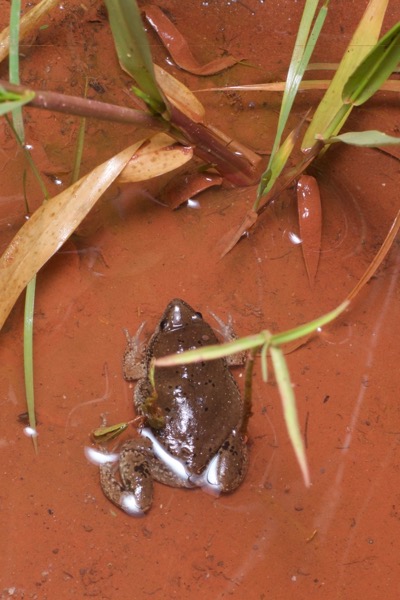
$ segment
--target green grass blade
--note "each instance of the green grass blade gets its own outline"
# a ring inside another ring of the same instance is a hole
[[[203,360],[213,360],[249,350],[254,348],[261,347],[265,344],[272,344],[276,346],[294,341],[307,336],[312,333],[317,329],[327,324],[333,320],[347,308],[350,303],[346,300],[336,308],[328,313],[312,321],[290,330],[280,333],[272,335],[269,331],[264,330],[257,334],[240,338],[228,343],[207,346],[177,354],[170,355],[156,359],[155,364],[158,367],[163,367],[193,363]]]
[[[10,40],[9,63],[9,74],[10,82],[14,84],[20,84],[19,71],[19,38],[20,22],[21,0],[12,0],[10,12]],[[12,114],[14,126],[20,139],[24,141],[24,130],[21,106],[15,105]]]
[[[24,369],[25,391],[28,414],[30,427],[36,432],[35,399],[34,400],[33,365],[33,319],[35,298],[36,276],[27,285],[25,298],[24,321],[24,332],[23,336],[24,356]],[[36,453],[37,451],[37,442],[36,435],[32,434],[32,439]]]
[[[303,439],[301,433],[298,418],[295,397],[292,386],[288,369],[282,350],[271,346],[269,351],[271,355],[274,371],[280,394],[283,408],[284,417],[290,440],[293,448],[302,473],[305,485],[310,487],[310,477]]]
[[[268,165],[262,177],[257,193],[257,198],[252,210],[257,211],[261,197],[271,189],[284,166],[283,164],[278,170],[276,167],[276,155],[280,146],[283,132],[304,74],[325,20],[327,13],[327,2],[321,7],[310,35],[311,24],[314,18],[318,3],[318,0],[307,0],[303,13],[296,40],[286,81],[281,107],[276,134]],[[278,163],[281,163],[281,157],[278,157]]]
[[[86,117],[81,117],[80,121],[74,158],[73,167],[71,177],[71,185],[75,183],[79,178],[80,171],[83,153],[85,135],[86,125]],[[87,95],[88,83],[88,79],[86,78],[84,93],[84,99]]]
[[[27,285],[25,296],[23,344],[24,354],[24,376],[25,392],[29,422],[32,431],[36,432],[35,403],[34,394],[33,371],[33,324],[36,282],[36,275]],[[10,15],[10,49],[9,60],[10,82],[19,85],[19,36],[21,4],[20,0],[12,0]],[[12,112],[13,126],[17,139],[24,148],[25,133],[21,106],[26,102],[15,100]],[[37,451],[37,444],[36,433],[31,436],[36,453]],[[4,103],[2,107],[4,110]]]
[[[9,112],[12,112],[26,104],[30,102],[34,98],[35,94],[34,92],[30,92],[20,95],[11,95],[2,88],[0,86],[0,116],[2,116]],[[13,98],[9,96],[14,96]]]
[[[164,111],[164,102],[156,82],[150,48],[143,26],[139,9],[135,0],[104,0],[108,11],[110,24],[119,60],[123,68],[135,79],[141,90],[146,94],[153,109],[160,113]]]
[[[357,27],[328,89],[316,110],[302,142],[302,148],[307,149],[314,145],[316,135],[320,134],[326,137],[339,131],[348,115],[350,109],[344,113],[343,118],[336,124],[336,129],[327,135],[326,131],[332,120],[332,115],[336,115],[342,105],[342,94],[344,86],[350,76],[368,53],[371,46],[375,45],[379,37],[382,24],[389,0],[370,0],[366,9]]]
[[[345,104],[360,105],[370,98],[381,86],[384,81],[390,76],[400,61],[400,22],[398,22],[375,46],[362,61],[349,78],[343,89],[342,99]]]
[[[262,378],[265,383],[267,383],[268,379],[268,367],[267,354],[269,347],[269,343],[265,343],[262,347],[260,355],[261,369]]]
[[[400,137],[390,136],[382,132],[374,130],[368,130],[370,131],[354,132],[349,132],[322,140],[327,144],[338,142],[342,142],[348,144],[363,147],[378,147],[390,145],[400,145]]]
[[[213,360],[252,349],[261,346],[269,340],[270,334],[265,331],[258,334],[241,338],[228,343],[211,345],[177,354],[170,355],[165,357],[157,358],[154,366],[161,367],[186,364],[197,362],[203,360]]]
[[[285,332],[276,334],[271,336],[270,343],[275,346],[279,346],[300,339],[309,335],[321,327],[332,321],[340,315],[348,306],[349,302],[346,300],[336,308],[328,313],[316,319],[305,324]]]

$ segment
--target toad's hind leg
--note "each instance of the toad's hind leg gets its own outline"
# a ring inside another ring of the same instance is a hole
[[[246,474],[248,466],[248,453],[245,439],[239,431],[233,431],[220,448],[214,464],[213,471],[208,473],[208,479],[211,484],[217,486],[220,491],[227,493],[234,491],[242,482]]]
[[[145,444],[143,439],[134,439],[125,443],[122,447],[119,459],[119,467],[121,482],[116,478],[115,473],[116,468],[114,464],[110,462],[100,466],[100,480],[103,491],[109,500],[117,506],[129,514],[140,516],[149,509],[152,503],[153,495],[153,480],[149,469],[150,455],[151,451]]]

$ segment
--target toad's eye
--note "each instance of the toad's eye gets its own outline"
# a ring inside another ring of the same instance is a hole
[[[202,313],[198,312],[195,312],[192,316],[192,320],[195,321],[204,319],[203,318]]]
[[[168,327],[169,322],[166,318],[162,320],[161,321],[159,326],[162,331],[165,331]]]

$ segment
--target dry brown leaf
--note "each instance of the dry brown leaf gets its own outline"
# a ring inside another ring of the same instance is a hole
[[[178,80],[166,71],[154,63],[155,78],[158,84],[169,101],[191,120],[197,123],[203,123],[205,116],[205,110],[202,104],[188,88]]]
[[[144,10],[147,20],[159,36],[162,42],[169,52],[176,64],[182,69],[196,75],[203,76],[215,74],[240,62],[240,60],[228,55],[222,57],[214,60],[204,65],[200,65],[193,55],[184,37],[166,15],[158,6],[152,5],[147,5]]]
[[[320,255],[321,239],[322,215],[319,188],[318,184],[315,178],[309,175],[303,174],[298,181],[296,190],[297,194],[298,211],[300,234],[302,242],[302,248],[303,256],[311,288],[314,284],[315,278],[317,271]]]
[[[400,229],[400,212],[399,210],[382,245],[367,269],[356,285],[348,295],[346,300],[353,300],[366,283],[367,283],[376,272],[379,267],[388,253]]]
[[[254,225],[258,218],[258,213],[250,209],[246,214],[244,218],[239,226],[235,226],[228,231],[221,239],[218,245],[221,249],[221,254],[220,258],[222,258],[231,251],[234,247],[250,228]]]
[[[20,42],[36,29],[39,21],[45,15],[55,6],[59,4],[59,0],[42,0],[41,2],[32,8],[21,17],[20,24]],[[0,62],[4,60],[9,54],[10,32],[9,27],[5,27],[0,34]]]
[[[161,133],[154,136],[146,143],[142,145],[134,155],[130,159],[118,178],[120,183],[137,182],[151,179],[157,176],[171,171],[181,166],[193,158],[193,151],[191,147],[176,144],[175,140],[166,134]]]
[[[155,177],[181,165],[191,158],[191,148],[178,147],[172,151],[166,144],[171,142],[161,135],[157,135],[149,144],[146,140],[141,140],[100,165],[67,189],[44,203],[20,229],[0,259],[0,329],[20,294],[32,278],[69,237],[82,221],[99,198],[124,169],[128,165],[129,181],[138,181]],[[146,161],[152,165],[148,169],[145,165]],[[135,161],[129,163],[133,155]]]
[[[168,183],[162,191],[160,199],[172,209],[176,209],[183,204],[200,193],[213,186],[218,186],[222,184],[223,178],[217,174],[205,172],[196,172],[185,172],[174,178]]]

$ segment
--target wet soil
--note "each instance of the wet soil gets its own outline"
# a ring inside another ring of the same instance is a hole
[[[264,385],[257,365],[254,381],[253,414],[249,429],[250,464],[247,478],[235,493],[216,498],[199,490],[179,490],[156,484],[154,506],[142,520],[129,517],[109,503],[101,492],[97,468],[86,460],[84,450],[103,413],[111,423],[133,418],[132,389],[122,378],[123,327],[133,332],[144,319],[149,334],[170,298],[181,297],[207,315],[210,309],[224,319],[232,315],[239,336],[269,328],[273,332],[299,325],[337,306],[358,281],[382,243],[398,210],[399,150],[391,150],[392,156],[377,150],[331,149],[314,171],[320,185],[323,207],[322,253],[314,287],[310,288],[300,246],[291,243],[298,228],[294,190],[288,190],[262,218],[256,230],[221,261],[218,256],[218,240],[239,221],[254,199],[254,189],[211,189],[199,197],[199,209],[184,207],[174,212],[157,202],[157,185],[114,187],[38,276],[35,317],[34,358],[39,452],[36,456],[17,415],[24,412],[22,329],[23,303],[19,299],[0,336],[1,459],[0,522],[3,543],[0,561],[0,598],[228,598],[381,598],[399,588],[400,514],[400,432],[398,344],[400,247],[397,240],[381,268],[343,317],[288,357],[312,478],[311,489],[305,488],[286,433],[278,392],[273,377]],[[150,30],[154,58],[192,89],[283,79],[289,61],[303,3],[259,1],[180,2],[164,0],[160,3],[184,34],[201,62],[226,52],[244,56],[252,66],[239,65],[209,78],[197,78],[170,66],[165,49]],[[129,78],[119,69],[102,3],[71,1],[60,4],[43,22],[46,26],[23,49],[20,80],[33,87],[81,95],[88,76],[90,97],[133,106]],[[199,94],[211,123],[253,148],[267,153],[273,140],[280,96],[263,93],[217,93]],[[26,138],[52,195],[69,184],[79,119],[26,108]],[[23,159],[3,119],[0,124],[1,148],[0,242],[2,251],[24,221]],[[366,3],[333,2],[314,60],[337,62]],[[130,143],[138,133],[131,127],[88,120],[82,170],[83,174]],[[379,129],[396,136],[400,127],[398,101],[390,93],[382,93],[352,115],[347,129]],[[294,124],[321,95],[303,93],[293,111]],[[28,173],[28,199],[31,210],[41,203],[41,193]],[[400,18],[398,5],[392,2],[385,21],[385,31]],[[9,2],[0,1],[0,26],[7,24]],[[2,64],[0,76],[7,77],[7,65]]]

